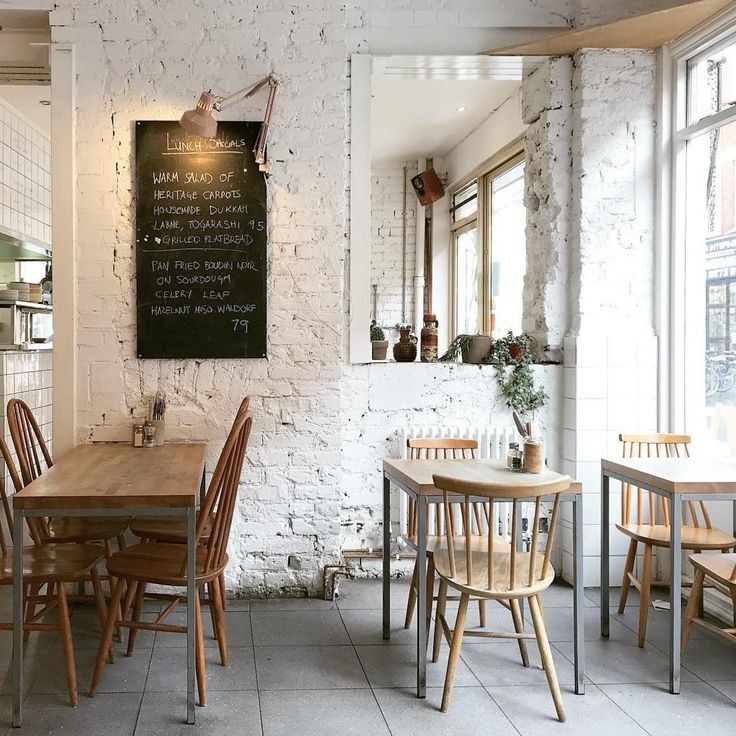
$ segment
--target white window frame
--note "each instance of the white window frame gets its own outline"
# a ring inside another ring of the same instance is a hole
[[[680,39],[660,50],[660,93],[659,118],[660,122],[658,215],[657,282],[656,306],[659,341],[659,426],[662,431],[680,431],[691,430],[688,419],[692,416],[687,400],[693,401],[695,392],[688,393],[687,388],[698,378],[689,375],[685,357],[688,340],[686,332],[687,317],[695,307],[693,289],[684,288],[688,278],[686,270],[686,149],[688,140],[713,128],[736,121],[736,105],[692,124],[687,124],[687,71],[688,61],[731,38],[736,42],[736,5],[714,16]]]

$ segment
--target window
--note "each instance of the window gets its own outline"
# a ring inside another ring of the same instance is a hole
[[[524,165],[523,154],[519,153],[454,192],[451,203],[452,255],[452,294],[454,335],[482,333],[500,337],[510,330],[516,333],[522,332],[523,285],[526,263],[524,188]]]
[[[727,31],[707,38],[700,47],[694,41],[690,50],[674,60],[675,104],[673,207],[673,275],[671,298],[673,316],[671,332],[673,389],[672,423],[699,437],[721,454],[736,454],[736,35]]]

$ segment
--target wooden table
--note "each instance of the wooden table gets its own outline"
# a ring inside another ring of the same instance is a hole
[[[734,531],[736,528],[736,459],[670,458],[602,459],[601,528],[601,635],[609,637],[609,600],[610,572],[609,567],[610,545],[609,535],[610,513],[609,487],[611,477],[669,499],[671,533],[670,556],[670,626],[669,649],[670,658],[669,689],[672,694],[680,693],[681,645],[681,597],[682,555],[681,544],[682,500],[733,500]]]
[[[383,463],[384,484],[383,499],[383,639],[390,640],[390,572],[391,520],[390,515],[391,483],[417,502],[417,541],[416,550],[418,567],[417,576],[417,697],[426,698],[426,554],[427,504],[443,502],[443,495],[433,484],[433,474],[450,476],[465,480],[504,484],[512,488],[515,484],[528,483],[531,474],[510,472],[503,461],[470,459],[460,460],[428,460],[386,459]],[[582,528],[582,485],[573,480],[570,490],[561,496],[561,502],[572,502],[573,512],[574,598],[573,617],[575,681],[575,693],[584,695],[584,606]],[[558,473],[547,470],[535,476],[540,482],[562,477]],[[458,502],[465,497],[458,495]],[[488,499],[478,498],[481,502]]]
[[[94,444],[80,445],[64,456],[51,468],[13,497],[14,521],[14,539],[23,540],[23,526],[25,517],[110,516],[129,516],[139,514],[154,516],[186,515],[187,521],[187,604],[187,722],[193,724],[195,720],[194,696],[195,678],[195,536],[197,497],[204,490],[205,457],[206,445],[202,443],[168,444],[153,448],[135,448],[126,444]],[[23,599],[22,554],[13,554],[13,727],[22,726],[23,628]]]

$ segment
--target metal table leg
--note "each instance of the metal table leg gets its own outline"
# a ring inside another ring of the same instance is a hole
[[[601,636],[609,638],[609,600],[610,594],[609,589],[610,579],[609,581],[610,569],[609,559],[610,549],[609,537],[610,525],[610,501],[609,494],[610,478],[602,471],[601,482],[601,539],[600,562],[601,612]]]
[[[391,551],[390,547],[391,541],[390,484],[389,478],[384,475],[383,484],[383,536],[382,559],[382,609],[383,631],[383,639],[387,640],[390,639],[390,571]]]
[[[206,492],[206,464],[203,468],[202,475],[200,483],[199,504],[200,508],[204,507],[205,502]]]
[[[681,666],[680,657],[681,635],[681,578],[682,574],[681,541],[682,502],[680,494],[674,493],[671,500],[670,509],[671,540],[670,549],[670,572],[671,578],[670,589],[671,593],[670,610],[670,692],[674,694],[680,694],[680,672]]]
[[[195,618],[195,598],[197,594],[196,583],[196,508],[187,509],[187,723],[191,725],[195,723]]]
[[[583,500],[583,493],[573,496],[573,544],[574,566],[574,605],[573,609],[574,627],[574,656],[575,678],[575,693],[581,695],[585,694],[585,656],[584,633],[584,572],[582,543],[583,537],[583,516],[582,512]]]
[[[427,564],[426,551],[426,527],[427,505],[424,497],[418,496],[417,502],[417,610],[417,697],[426,698],[426,657],[427,653],[426,614],[427,595],[426,590],[426,568]]]
[[[514,514],[516,518],[516,528],[515,532],[516,536],[516,546],[517,552],[524,552],[523,529],[523,515],[520,508],[518,513]],[[525,613],[525,600],[523,597],[518,599],[522,619],[522,621]],[[515,502],[512,501],[512,508],[516,509]]]
[[[13,551],[13,680],[12,717],[12,726],[16,728],[22,726],[23,663],[23,540],[23,514],[21,510],[15,508],[14,512]]]

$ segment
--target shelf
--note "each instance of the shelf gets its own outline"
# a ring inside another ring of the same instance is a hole
[[[35,302],[17,301],[6,301],[0,300],[0,307],[19,307],[28,310],[33,310],[43,312],[49,312],[53,310],[53,305],[44,304]]]

